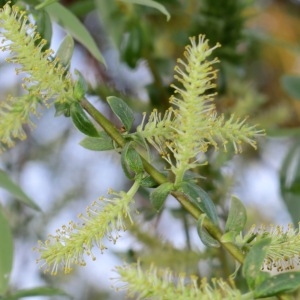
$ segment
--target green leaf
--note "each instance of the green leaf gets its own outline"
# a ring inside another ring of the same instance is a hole
[[[37,204],[30,198],[26,195],[20,187],[12,181],[8,175],[4,171],[0,169],[0,186],[9,192],[20,201],[32,208],[38,211],[40,211],[41,210]]]
[[[298,142],[292,145],[283,162],[280,172],[280,184],[281,194],[283,199],[292,218],[294,224],[297,225],[299,221],[300,217],[300,200],[299,202],[300,194],[300,143]]]
[[[139,181],[140,185],[140,186],[145,187],[157,187],[158,185],[156,181],[149,175],[146,176]]]
[[[92,137],[98,137],[99,135],[98,131],[95,127],[94,125],[88,117],[85,112],[81,106],[78,102],[73,102],[70,108],[71,117],[74,124],[76,128],[86,135]]]
[[[74,42],[73,38],[69,35],[66,35],[62,42],[61,43],[56,53],[56,57],[58,58],[60,63],[65,67],[69,67],[73,53],[74,49]]]
[[[38,31],[42,39],[43,39],[47,41],[47,44],[43,47],[43,51],[44,49],[48,49],[50,46],[51,41],[52,37],[52,25],[51,20],[49,14],[44,10],[40,10],[42,11],[34,11],[33,13],[35,16],[36,24],[35,24],[37,27],[37,33]],[[40,41],[40,39],[39,39],[34,43],[39,43]]]
[[[254,291],[254,296],[257,298],[268,297],[278,295],[279,293],[292,292],[299,288],[300,286],[300,272],[288,272],[280,274],[268,278],[261,283]]]
[[[231,204],[228,217],[226,222],[225,229],[226,232],[233,231],[238,233],[243,230],[247,220],[247,215],[245,207],[241,201],[236,197],[233,196],[231,200]]]
[[[126,160],[126,155],[129,147],[130,145],[128,144],[130,143],[126,144],[124,148],[122,149],[121,154],[121,164],[123,171],[127,178],[132,179],[130,180],[134,179],[135,175],[129,167]]]
[[[132,146],[132,142],[126,144],[121,153],[121,164],[124,172],[126,176],[130,179],[134,179],[136,175],[142,173],[140,172],[144,172],[144,169],[142,161],[140,156],[137,152]]]
[[[45,8],[45,7],[50,5],[56,2],[58,2],[58,0],[45,0],[40,4],[35,6],[35,9],[38,10]]]
[[[80,143],[81,146],[87,149],[94,151],[104,151],[111,150],[115,148],[113,142],[113,140],[108,136],[106,132],[102,131],[103,132],[99,132],[99,136],[97,137],[87,137],[83,139]]]
[[[218,225],[218,218],[215,206],[213,202],[205,191],[196,184],[192,182],[187,181],[183,181],[180,185],[179,187],[179,191],[183,192],[186,196],[187,195],[190,201],[203,212],[204,212],[207,216],[215,225]]]
[[[66,117],[70,117],[70,107],[71,107],[70,103],[64,102],[66,103],[55,102],[54,107],[55,105],[55,117],[57,117],[61,115],[64,115]]]
[[[72,36],[85,47],[89,50],[89,51],[97,60],[105,65],[105,61],[96,44],[94,40],[90,34],[80,21],[75,15],[62,5],[58,3],[54,3],[46,7],[45,9],[49,14],[53,20],[57,22],[60,25]]]
[[[170,182],[165,182],[156,188],[150,195],[150,200],[155,210],[160,211],[165,202],[165,201],[167,197],[174,188],[173,184]]]
[[[94,0],[95,5],[99,14],[101,18],[101,22],[103,23],[105,28],[108,33],[108,35],[114,44],[115,47],[120,48],[120,44],[124,37],[124,28],[126,27],[126,23],[128,20],[127,14],[123,13],[122,9],[119,4],[115,1]]]
[[[0,207],[0,297],[7,291],[9,283],[10,275],[12,269],[13,257],[13,240],[10,227],[8,222],[6,218],[4,216],[1,205]]]
[[[250,250],[246,256],[243,266],[242,271],[243,275],[246,279],[248,285],[251,290],[254,290],[257,284],[260,284],[265,277],[266,277],[268,273],[264,272],[261,271],[267,252],[269,246],[271,242],[271,238],[266,238],[260,240],[253,245]]]
[[[19,298],[35,296],[64,296],[70,298],[68,299],[72,299],[72,297],[65,292],[60,289],[48,287],[37,287],[35,288],[20,290],[14,293],[14,294],[4,298],[6,299],[4,300],[18,300]]]
[[[281,83],[285,91],[292,97],[298,100],[300,100],[300,76],[290,75],[285,75],[281,77]]]
[[[95,0],[87,0],[83,1],[77,1],[73,2],[68,5],[68,9],[72,11],[77,17],[81,19],[86,17],[86,15],[95,10]]]
[[[124,32],[126,32],[126,36],[124,36],[120,44],[120,50],[121,60],[127,63],[130,68],[136,68],[137,64],[141,59],[143,54],[143,49],[145,49],[145,34],[143,30],[139,19],[137,20],[134,19],[129,21],[126,27],[124,28]]]
[[[121,1],[129,3],[142,5],[154,8],[158,10],[165,15],[166,15],[168,22],[170,19],[170,14],[163,5],[155,1],[151,0],[119,0]]]
[[[144,169],[142,161],[140,156],[136,150],[132,147],[129,147],[127,152],[125,156],[126,162],[131,170],[137,174],[138,174],[144,171]]]
[[[198,220],[197,225],[197,232],[200,238],[204,245],[205,245],[208,247],[212,247],[216,248],[220,247],[220,243],[209,234],[203,225],[204,220],[206,216],[205,214],[201,214]]]
[[[12,6],[18,1],[16,0],[10,1],[9,0],[0,0],[0,8],[1,8],[6,4],[8,3],[8,1],[9,1],[9,3],[10,6]]]
[[[112,96],[108,97],[107,96],[107,101],[112,110],[122,123],[128,132],[131,128],[133,124],[134,120],[134,116],[133,112],[129,106],[121,99],[117,97]]]
[[[223,234],[221,238],[221,242],[224,243],[234,242],[235,240],[235,238],[237,234],[235,231],[229,231],[231,232],[227,232]]]
[[[145,154],[145,158],[146,156],[148,160],[151,161],[151,151],[149,145],[146,141],[144,137],[139,133],[137,132],[135,132],[128,135],[129,137],[130,135],[130,139],[140,146],[145,149],[146,153]]]
[[[78,79],[75,84],[74,91],[74,98],[78,100],[81,100],[84,96],[86,93],[88,89],[88,85],[85,79],[81,73],[80,71],[76,70],[74,72],[78,77]]]

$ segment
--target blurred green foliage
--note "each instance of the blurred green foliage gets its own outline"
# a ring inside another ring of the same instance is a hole
[[[75,0],[66,0],[40,8],[37,6],[43,1],[17,1],[20,6],[27,9],[36,23],[40,36],[48,41],[44,49],[50,47],[53,22],[57,22],[69,34],[75,39],[87,72],[94,75],[94,82],[87,87],[87,93],[103,101],[109,96],[114,95],[123,99],[136,111],[150,111],[155,108],[162,112],[169,107],[169,98],[173,91],[169,87],[173,80],[172,76],[176,58],[181,56],[190,36],[205,34],[212,46],[219,42],[222,46],[214,52],[220,58],[218,83],[217,110],[226,115],[233,112],[242,117],[248,115],[251,122],[261,124],[271,137],[280,137],[293,141],[280,171],[280,184],[282,197],[295,224],[300,220],[299,202],[300,196],[299,181],[300,165],[299,161],[300,113],[299,96],[299,70],[294,67],[299,60],[300,20],[294,17],[293,11],[300,11],[299,4],[291,1],[207,0],[162,0],[158,2],[172,16],[168,22],[164,11],[145,5],[137,5],[134,1],[102,0],[85,1]],[[234,271],[234,263],[228,261],[228,257],[215,248],[198,251],[191,249],[190,235],[191,219],[181,208],[169,210],[174,218],[178,219],[182,222],[186,239],[186,252],[179,250],[167,242],[162,245],[160,236],[148,236],[148,231],[133,227],[130,232],[143,246],[144,251],[134,249],[120,255],[129,260],[140,256],[145,265],[155,260],[161,265],[175,267],[178,271],[197,272],[201,278],[201,272],[194,267],[199,259],[206,259],[216,254],[217,264],[223,267],[213,268],[214,263],[208,259],[207,263],[210,268],[210,276],[227,276]],[[233,156],[232,152],[216,154],[212,149],[207,152],[208,164],[194,171],[200,175],[198,181],[217,207],[224,223],[228,214],[227,206],[229,194],[236,179],[220,171]],[[115,76],[113,69],[108,63],[109,51],[116,51],[118,55],[116,61],[109,63],[125,66],[132,71],[145,67],[153,81],[145,87],[144,99],[140,99],[139,94],[136,90],[140,82],[127,82],[120,88],[121,77]],[[145,221],[159,219],[146,199],[149,194],[148,189],[141,189],[140,212]],[[27,150],[13,162],[18,164],[17,172],[22,172],[23,163],[19,160],[32,160],[36,155],[30,144]],[[58,144],[62,144],[69,131],[67,130],[60,136],[60,140],[44,147],[42,157],[45,161]],[[243,157],[245,163],[260,159],[260,152],[256,153],[247,148]],[[34,202],[14,186],[14,196],[18,191],[22,201],[35,207]],[[94,125],[85,119],[77,118],[73,114],[73,119],[89,128]],[[85,141],[86,148],[97,148],[91,139]],[[263,19],[272,21],[277,29],[270,28]],[[55,295],[63,293],[55,289],[49,293]],[[62,106],[62,113],[69,114],[69,110]],[[2,224],[7,223],[1,213]],[[5,186],[5,180],[1,179],[1,186]],[[8,1],[0,1],[1,7]],[[109,139],[108,146],[111,150],[112,144]],[[161,209],[160,201],[155,207]],[[5,226],[5,234],[10,235]],[[130,127],[134,121],[130,118]],[[6,166],[9,170],[9,158]],[[67,194],[64,199],[70,200]],[[113,122],[120,124],[114,118]]]

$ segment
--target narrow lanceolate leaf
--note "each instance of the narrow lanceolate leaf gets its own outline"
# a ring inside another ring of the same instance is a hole
[[[86,47],[93,56],[101,63],[105,64],[105,61],[94,40],[90,34],[77,17],[69,10],[62,5],[58,3],[54,3],[44,8],[49,14],[53,20],[57,22],[60,25],[71,35],[85,47]]]
[[[98,131],[97,130],[94,125],[88,117],[83,109],[80,105],[79,103],[75,102],[71,105],[70,111],[72,120],[77,129],[79,130],[86,135],[92,137],[98,137],[99,135]]]
[[[134,179],[134,177],[138,174],[143,172],[144,170],[143,164],[140,156],[137,152],[132,146],[132,143],[127,143],[129,144],[126,144],[121,153],[121,164],[124,172],[126,176],[130,179]]]
[[[97,137],[87,137],[83,139],[80,143],[81,146],[87,149],[94,151],[104,151],[111,150],[115,148],[113,142],[113,140],[103,131],[104,132],[99,132],[99,136]]]
[[[56,53],[56,57],[59,58],[59,62],[65,67],[69,67],[73,53],[74,49],[74,42],[73,38],[69,35],[67,35],[63,40],[60,45]]]
[[[233,196],[231,200],[231,204],[228,217],[226,222],[225,229],[226,232],[234,231],[234,232],[238,233],[243,230],[247,220],[247,217],[246,210],[243,204],[238,198]]]
[[[237,235],[238,234],[234,231],[231,231],[224,233],[221,238],[221,242],[224,243],[234,242],[235,238]]]
[[[281,194],[295,226],[297,226],[299,221],[300,201],[297,200],[300,198],[300,145],[299,141],[292,145],[285,158],[282,165],[280,172],[280,182]]]
[[[172,183],[171,182],[167,182],[162,184],[153,191],[150,195],[150,200],[155,210],[160,211],[165,202],[165,201],[167,197],[173,189],[174,187]]]
[[[284,75],[281,79],[281,83],[286,92],[292,97],[298,100],[300,100],[300,76],[290,75]]]
[[[205,245],[208,247],[213,247],[217,248],[220,247],[220,243],[209,234],[203,225],[204,220],[206,216],[207,215],[203,214],[199,217],[197,225],[197,232],[200,238],[204,245]]]
[[[154,178],[149,175],[146,176],[139,181],[141,187],[157,187],[158,185],[156,181],[155,182]]]
[[[129,106],[121,99],[117,97],[113,96],[109,96],[111,97],[107,97],[107,101],[110,106],[112,110],[122,123],[128,132],[131,128],[133,124],[134,120],[134,116],[133,112]]]
[[[52,23],[49,14],[44,10],[39,10],[35,15],[34,13],[36,22],[37,30],[41,36],[47,43],[44,47],[44,49],[46,49],[50,47],[50,43],[52,38]]]
[[[271,242],[271,238],[266,238],[260,240],[252,246],[246,257],[244,262],[242,271],[245,278],[250,289],[253,290],[257,284],[260,284],[265,278],[267,273],[262,271],[263,264],[268,250],[268,248]]]
[[[46,287],[35,287],[37,288],[27,289],[23,289],[18,291],[11,295],[7,297],[5,297],[5,300],[17,300],[21,298],[39,296],[64,296],[70,299],[72,299],[72,297],[65,292],[61,290],[56,288]]]
[[[63,115],[66,117],[70,117],[70,107],[71,107],[70,103],[61,103],[57,102],[54,104],[55,108],[55,115],[53,116],[57,117]]]
[[[131,170],[137,174],[138,174],[144,171],[143,163],[141,158],[137,151],[134,148],[130,147],[129,147],[125,158],[128,165]]]
[[[0,186],[13,195],[18,200],[22,202],[32,208],[36,210],[40,211],[40,209],[38,205],[29,197],[25,194],[23,190],[15,183],[11,180],[7,173],[0,169]],[[0,244],[1,246],[1,242]]]
[[[165,15],[166,15],[168,21],[169,21],[171,16],[164,6],[156,1],[150,0],[121,0],[121,1],[129,3],[137,4],[146,6],[154,8],[158,10]]]
[[[3,212],[1,206],[0,207],[0,297],[7,291],[9,282],[10,275],[12,267],[13,257],[13,240],[11,232],[10,227],[6,218],[4,217]]]
[[[194,183],[186,181],[185,181],[180,184],[179,191],[183,192],[186,196],[187,195],[190,201],[203,212],[207,215],[207,216],[214,224],[218,225],[218,218],[215,205],[208,195],[204,190]]]
[[[50,5],[51,4],[52,4],[59,1],[60,0],[44,0],[43,2],[35,6],[35,9],[38,10],[42,9]]]
[[[78,79],[75,84],[74,91],[74,95],[75,99],[80,100],[83,98],[86,93],[88,89],[88,85],[85,79],[81,73],[80,71],[76,70],[74,72],[78,77]]]
[[[287,272],[285,273],[279,274],[268,278],[261,283],[254,291],[254,295],[256,298],[269,297],[274,296],[280,294],[278,293],[292,292],[299,288],[300,286],[300,272]]]

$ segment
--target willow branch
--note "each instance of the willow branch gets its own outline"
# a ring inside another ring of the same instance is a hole
[[[105,131],[120,147],[125,147],[126,141],[124,138],[114,125],[85,98],[83,98],[80,102],[81,105],[86,111]],[[235,244],[231,243],[224,243],[220,240],[223,234],[220,228],[214,224],[206,217],[204,221],[204,226],[211,236],[218,240],[223,247],[235,258],[238,262],[243,263],[244,259],[244,255],[241,251]],[[172,192],[172,194],[189,213],[197,220],[203,212],[194,206],[187,198],[184,194],[176,191]],[[168,182],[167,178],[155,168],[139,153],[141,157],[145,171],[159,184],[163,183]],[[136,149],[138,152],[140,150]]]

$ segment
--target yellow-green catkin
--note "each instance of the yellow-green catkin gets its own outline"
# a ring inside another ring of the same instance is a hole
[[[31,23],[24,11],[20,11],[17,6],[10,7],[9,3],[0,9],[0,50],[9,54],[9,57],[5,60],[10,63],[16,64],[16,74],[24,73],[22,86],[28,93],[20,97],[14,97],[10,96],[7,100],[2,100],[0,104],[0,151],[13,146],[16,139],[26,139],[26,134],[22,127],[26,124],[32,127],[34,125],[31,119],[34,116],[38,116],[39,110],[42,106],[48,106],[55,102],[65,102],[72,101],[73,91],[73,87],[71,75],[64,66],[59,63],[58,59],[52,57],[54,53],[51,49],[43,51],[46,41],[42,39],[36,31],[36,27]]]
[[[262,131],[257,130],[255,126],[246,125],[245,119],[240,120],[233,115],[227,120],[223,115],[217,115],[213,101],[216,94],[213,90],[216,86],[215,81],[217,77],[217,71],[212,67],[219,62],[217,58],[209,59],[213,52],[220,44],[210,47],[209,41],[202,35],[190,39],[191,44],[186,47],[184,54],[185,59],[178,59],[175,69],[176,74],[175,77],[179,84],[171,86],[175,89],[174,95],[170,98],[170,102],[173,106],[162,117],[154,110],[150,115],[147,123],[144,118],[142,123],[138,128],[139,134],[155,147],[170,165],[171,169],[175,176],[175,186],[181,182],[186,171],[199,165],[199,154],[206,152],[209,146],[217,148],[220,143],[226,152],[227,144],[232,143],[236,153],[242,151],[241,143],[247,143],[256,148],[255,136],[262,134]]]
[[[116,289],[126,289],[129,295],[135,299],[158,299],[171,300],[175,299],[180,300],[193,300],[197,299],[208,300],[239,300],[243,298],[240,291],[232,288],[225,282],[222,280],[212,280],[211,286],[204,278],[199,285],[199,278],[193,275],[188,277],[184,274],[175,275],[169,269],[159,269],[153,266],[152,266],[147,270],[143,270],[139,263],[136,265],[127,265],[116,267],[116,271],[119,275],[119,277],[115,279],[117,284],[120,283],[120,287]]]
[[[173,126],[176,133],[174,140],[170,142],[169,147],[173,154],[175,159],[175,163],[170,162],[176,179],[175,184],[180,183],[186,171],[194,167],[198,164],[198,154],[206,152],[209,145],[218,148],[218,144],[222,144],[226,151],[226,143],[232,143],[236,152],[242,152],[241,143],[247,143],[255,147],[254,137],[262,133],[253,126],[245,124],[245,120],[241,120],[233,115],[226,120],[223,115],[219,116],[217,115],[213,101],[216,94],[211,91],[216,87],[215,81],[217,77],[217,72],[212,66],[219,62],[217,58],[209,59],[212,53],[220,44],[210,47],[209,42],[202,34],[197,38],[191,38],[191,44],[187,46],[184,54],[185,60],[178,59],[178,64],[175,68],[175,78],[180,84],[180,88],[176,85],[172,85],[175,89],[175,93],[171,98],[170,102],[176,107],[175,113],[176,117],[176,121]]]
[[[299,270],[300,266],[300,238],[299,227],[295,228],[292,224],[289,224],[286,229],[284,226],[275,225],[271,225],[267,227],[263,226],[257,229],[253,226],[250,231],[247,235],[255,234],[256,237],[253,242],[254,242],[262,238],[271,238],[271,242],[268,248],[266,256],[264,263],[264,269],[269,271],[280,272],[292,271],[296,269]]]
[[[197,160],[196,155],[201,152],[206,152],[208,144],[203,138],[203,133],[209,130],[208,118],[214,111],[215,107],[212,102],[215,93],[208,92],[216,86],[215,81],[217,75],[217,71],[213,69],[213,65],[219,62],[217,58],[210,60],[208,58],[216,47],[220,47],[219,43],[212,48],[209,47],[208,42],[202,34],[197,38],[191,38],[191,45],[187,46],[184,54],[186,61],[178,59],[175,69],[176,74],[174,77],[182,86],[171,85],[175,90],[175,94],[171,97],[170,101],[176,108],[176,122],[174,126],[176,133],[176,138],[170,144],[170,148],[174,154],[176,162],[172,167],[172,171],[177,176],[177,181],[181,181],[186,170],[194,167]]]
[[[83,222],[82,224],[71,222],[56,231],[56,235],[49,235],[45,242],[39,242],[39,246],[35,249],[40,253],[40,257],[38,261],[45,272],[49,272],[53,275],[56,275],[58,271],[62,269],[65,273],[69,273],[73,269],[74,265],[78,265],[85,266],[85,257],[90,256],[94,261],[96,257],[93,252],[94,245],[102,251],[106,249],[104,241],[105,238],[115,243],[120,235],[119,232],[127,230],[124,219],[128,219],[132,222],[130,215],[130,207],[133,202],[133,198],[139,187],[139,183],[136,181],[128,192],[115,192],[110,189],[109,194],[114,196],[110,198],[101,197],[99,201],[95,201],[92,205],[87,208],[86,215],[79,216]]]

